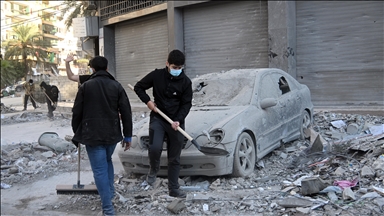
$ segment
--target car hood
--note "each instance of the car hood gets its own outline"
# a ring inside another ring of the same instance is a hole
[[[193,137],[203,133],[204,130],[208,132],[213,129],[218,128],[222,128],[230,121],[245,110],[246,110],[248,106],[236,106],[214,107],[215,106],[210,107],[204,106],[206,107],[195,107],[191,109],[186,119],[186,126],[185,131]]]

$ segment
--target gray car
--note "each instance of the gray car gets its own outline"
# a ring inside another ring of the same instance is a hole
[[[192,80],[192,87],[194,92],[192,108],[186,119],[185,131],[197,141],[199,145],[209,147],[224,149],[229,152],[229,155],[219,156],[208,156],[203,154],[186,138],[181,155],[181,176],[201,175],[210,176],[230,175],[242,177],[250,175],[254,170],[256,162],[284,143],[298,139],[306,139],[304,131],[312,124],[313,110],[309,88],[300,83],[287,73],[279,69],[264,68],[262,69],[245,69],[233,70],[221,73],[214,73],[202,75]],[[131,149],[127,151],[119,150],[119,157],[126,172],[131,173],[147,174],[149,169],[148,151],[149,137],[149,116],[134,125],[134,129]],[[167,143],[165,137],[161,159],[159,175],[167,175]]]

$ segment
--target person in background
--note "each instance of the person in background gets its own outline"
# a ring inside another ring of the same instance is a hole
[[[112,199],[114,195],[114,170],[112,160],[112,156],[117,144],[120,140],[125,151],[131,147],[132,129],[132,118],[130,102],[124,89],[120,83],[116,81],[112,75],[107,72],[108,61],[105,57],[97,56],[92,59],[92,67],[94,71],[91,77],[79,87],[73,107],[72,123],[72,127],[74,134],[72,141],[77,147],[80,143],[85,145],[90,162],[97,189],[99,193],[102,205],[102,215],[115,215]],[[122,122],[123,129],[122,131],[120,121]],[[121,121],[119,118],[119,111],[121,115]]]
[[[23,86],[24,90],[25,88],[24,105],[24,109],[21,111],[25,111],[27,108],[28,99],[31,98],[31,101],[34,108],[35,110],[37,107],[34,98],[33,94],[35,91],[35,87],[31,78],[29,81],[24,83]]]
[[[48,114],[46,115],[50,118],[53,118],[53,111],[56,109],[59,95],[59,89],[54,85],[49,85],[42,81],[40,85],[40,86],[44,93],[46,97],[46,101],[48,109]]]
[[[74,58],[73,54],[68,54],[66,59],[65,60],[66,73],[69,80],[74,81],[79,83],[80,86],[82,84],[90,78],[92,74],[79,75],[74,75],[72,71],[69,63],[74,60]],[[92,73],[93,73],[91,62],[91,60],[90,60],[88,65],[91,72]]]
[[[165,68],[152,71],[135,84],[134,90],[142,102],[144,102],[151,111],[150,115],[149,132],[149,147],[148,151],[150,167],[147,177],[147,182],[151,185],[156,181],[156,177],[160,167],[160,159],[162,151],[164,136],[167,136],[168,176],[168,188],[170,196],[183,198],[187,196],[183,191],[179,189],[180,156],[182,148],[184,144],[184,136],[176,130],[179,126],[184,129],[185,119],[189,112],[192,105],[192,86],[191,81],[186,75],[183,70],[183,66],[185,62],[185,56],[180,50],[174,50],[169,53]],[[157,108],[165,114],[174,121],[171,125],[160,115],[156,111]],[[154,102],[150,97],[145,91],[150,88],[153,88],[153,94]]]

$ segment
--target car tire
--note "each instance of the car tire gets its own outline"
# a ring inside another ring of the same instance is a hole
[[[21,87],[17,87],[15,88],[16,92],[21,92],[22,88]]]
[[[308,129],[310,126],[311,122],[311,118],[309,113],[307,112],[309,111],[304,110],[304,111],[301,118],[300,135],[300,137],[302,140],[310,138],[310,134],[309,133],[305,133],[306,129]]]
[[[232,175],[236,177],[245,177],[253,173],[255,167],[256,159],[256,151],[254,142],[252,138],[248,133],[244,132],[239,136],[239,137],[237,141],[235,150],[234,155],[233,167],[233,171]]]

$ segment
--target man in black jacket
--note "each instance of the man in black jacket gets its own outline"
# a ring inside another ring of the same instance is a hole
[[[48,108],[48,112],[47,116],[50,118],[53,118],[53,112],[56,108],[57,107],[58,97],[59,91],[57,87],[53,85],[49,85],[42,81],[40,85],[46,97],[47,106]]]
[[[87,82],[84,82],[80,87],[76,96],[73,108],[72,127],[74,133],[73,142],[78,144],[80,143],[85,144],[92,169],[96,185],[101,198],[103,215],[115,215],[112,200],[114,193],[114,170],[112,162],[112,155],[118,142],[122,141],[122,144],[125,150],[130,149],[132,133],[132,119],[130,102],[124,89],[119,82],[116,81],[113,76],[106,71],[108,62],[106,58],[99,56],[92,59],[92,67],[94,72]],[[119,113],[120,111],[124,138],[123,139],[120,123]]]
[[[134,90],[138,96],[147,106],[151,110],[149,132],[150,139],[148,152],[150,168],[147,178],[147,182],[152,185],[155,181],[160,167],[160,159],[162,151],[164,136],[167,136],[168,174],[168,183],[169,195],[175,197],[186,197],[185,193],[179,189],[178,181],[180,168],[180,156],[184,143],[184,136],[176,130],[178,126],[184,129],[184,121],[189,112],[192,105],[192,91],[191,80],[185,74],[183,70],[183,66],[185,62],[185,56],[180,50],[174,50],[169,53],[165,68],[152,71],[135,84]],[[161,116],[156,111],[157,108],[166,114],[173,121],[171,125]],[[154,101],[151,100],[149,95],[145,91],[150,88],[153,88],[153,95]]]

